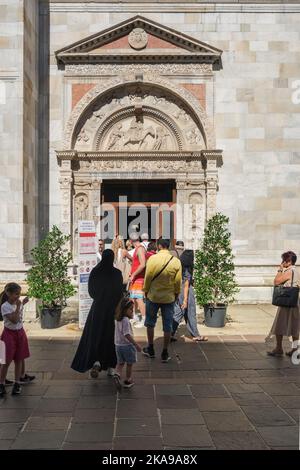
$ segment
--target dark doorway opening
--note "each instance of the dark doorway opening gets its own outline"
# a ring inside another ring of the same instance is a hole
[[[150,239],[156,239],[161,236],[171,240],[171,246],[174,242],[176,219],[175,207],[176,197],[176,190],[175,181],[171,180],[158,180],[144,181],[130,180],[124,181],[108,180],[103,182],[102,186],[100,234],[107,244],[111,243],[113,236],[120,235],[126,240],[132,232],[147,233]]]

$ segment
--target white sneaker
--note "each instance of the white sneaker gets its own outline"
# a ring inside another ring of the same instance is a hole
[[[133,325],[135,329],[136,328],[143,328],[144,326],[144,320],[140,320],[140,321],[136,323]]]
[[[114,376],[115,374],[115,369],[113,368],[108,368],[107,375],[108,376]]]

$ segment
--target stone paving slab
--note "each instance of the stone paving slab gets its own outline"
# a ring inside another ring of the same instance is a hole
[[[188,448],[193,447],[197,447],[199,448],[204,447],[209,447],[213,446],[213,442],[206,426],[204,425],[191,425],[187,426],[179,425],[162,425],[163,444],[166,446],[179,446]]]
[[[285,426],[290,425],[294,426],[295,422],[287,413],[277,406],[258,406],[242,406],[242,410],[254,426]]]
[[[112,378],[103,373],[95,380],[89,378],[88,374],[79,374],[71,370],[69,365],[76,350],[80,333],[65,329],[46,331],[31,330],[30,343],[32,357],[26,368],[37,376],[35,383],[23,386],[23,394],[17,397],[8,396],[0,401],[0,449],[104,449],[145,449],[262,449],[297,448],[299,435],[300,383],[300,366],[293,365],[289,358],[270,358],[265,355],[271,344],[265,344],[266,333],[274,317],[274,309],[254,307],[254,313],[263,316],[262,324],[247,327],[245,312],[251,311],[252,307],[233,311],[238,321],[229,324],[223,329],[206,329],[200,324],[201,333],[209,335],[209,342],[196,344],[181,335],[170,349],[172,360],[166,364],[160,363],[161,338],[155,342],[157,357],[153,360],[140,356],[135,371],[135,387],[117,394]],[[136,331],[136,338],[143,346],[145,342],[145,331]],[[180,327],[180,333],[185,333],[185,327]],[[289,342],[284,342],[285,348],[289,348]],[[239,330],[238,323],[241,319],[242,325]]]
[[[91,422],[87,423],[72,423],[69,429],[65,440],[68,442],[105,442],[112,442],[113,434],[113,423],[94,423]]]
[[[65,431],[58,430],[52,431],[48,430],[46,431],[25,431],[19,434],[16,440],[12,443],[11,449],[60,449],[61,444],[64,440],[65,436]]]
[[[203,416],[199,410],[193,409],[181,409],[175,408],[177,409],[161,409],[160,411],[161,423],[165,425],[200,425],[205,423]]]
[[[268,447],[262,438],[258,433],[253,431],[245,432],[235,432],[231,431],[229,432],[217,431],[211,433],[212,438],[215,445],[218,450],[264,450],[268,449]]]
[[[154,418],[150,418],[130,419],[118,419],[116,429],[116,436],[120,437],[131,436],[160,436],[161,430],[159,422],[158,417]]]
[[[60,430],[67,431],[70,423],[70,417],[54,416],[50,417],[30,417],[26,423],[24,430],[29,431],[35,431]]]
[[[295,447],[299,445],[299,426],[286,426],[276,427],[272,426],[270,427],[259,427],[258,430],[259,433],[266,443],[268,445],[272,447],[280,447],[284,446],[288,447],[295,446]]]
[[[163,443],[161,437],[148,436],[146,440],[144,436],[140,437],[129,437],[115,437],[114,442],[112,449],[115,450],[161,450],[164,448]]]

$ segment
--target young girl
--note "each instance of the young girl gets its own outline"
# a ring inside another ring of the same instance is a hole
[[[4,324],[4,329],[1,336],[1,340],[5,343],[6,355],[6,364],[2,364],[0,370],[0,397],[3,397],[6,393],[5,384],[7,372],[10,364],[14,359],[15,365],[15,382],[12,389],[12,395],[17,395],[21,393],[20,377],[21,378],[23,360],[30,356],[27,337],[23,327],[22,317],[23,313],[23,307],[28,301],[27,296],[22,302],[20,301],[21,287],[15,283],[10,283],[5,286],[5,290],[1,299],[1,312]]]
[[[123,368],[126,363],[126,379],[123,384],[124,388],[131,388],[134,384],[132,377],[133,364],[137,361],[136,355],[136,351],[141,352],[141,347],[135,342],[130,321],[133,317],[133,301],[129,299],[123,298],[117,308],[115,318],[115,343],[117,359],[117,366],[115,370],[114,380],[118,390],[121,391],[122,387],[121,378]]]

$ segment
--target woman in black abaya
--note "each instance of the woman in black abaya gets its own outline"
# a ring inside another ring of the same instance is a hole
[[[123,279],[120,270],[113,267],[114,257],[113,250],[105,249],[102,255],[102,260],[91,272],[88,286],[89,294],[94,300],[89,313],[87,319],[79,345],[70,368],[82,373],[92,368],[95,362],[100,362],[101,369],[105,370],[116,367],[116,357],[114,341],[114,321],[115,309],[121,298],[122,292]]]

